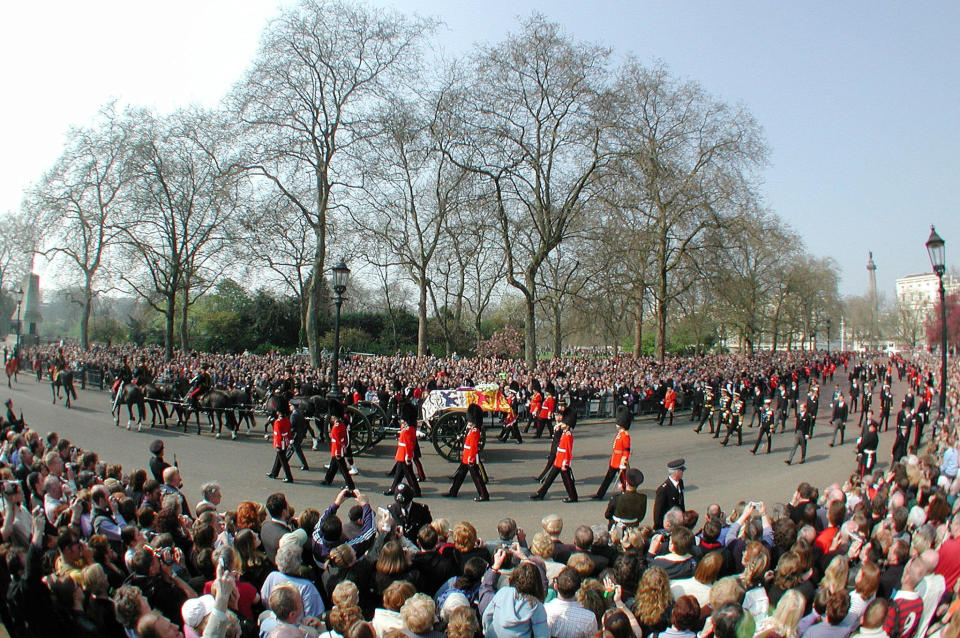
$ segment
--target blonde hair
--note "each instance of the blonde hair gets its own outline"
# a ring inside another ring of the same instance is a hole
[[[80,582],[84,591],[88,594],[107,594],[109,590],[109,585],[107,577],[102,567],[99,563],[94,563],[83,568],[81,575]]]
[[[673,600],[670,588],[669,578],[664,570],[658,567],[650,567],[641,576],[636,593],[634,606],[632,611],[640,623],[649,626],[658,623],[664,616]]]
[[[429,525],[436,531],[440,541],[442,542],[448,539],[450,532],[450,527],[449,520],[445,518],[435,518]]]
[[[545,532],[539,532],[534,537],[530,545],[530,551],[531,553],[544,559],[551,559],[554,552],[554,544],[550,536]]]
[[[400,611],[405,627],[410,631],[418,634],[427,632],[431,629],[435,621],[436,606],[432,598],[422,593],[417,593],[406,600],[401,607]]]
[[[541,526],[544,531],[552,536],[558,535],[562,532],[563,526],[563,522],[562,518],[555,514],[551,514],[544,517],[541,521]]]
[[[332,593],[331,598],[334,606],[355,606],[359,604],[359,594],[358,587],[351,580],[344,580],[336,585]]]
[[[770,626],[772,631],[783,638],[795,638],[799,621],[803,617],[806,604],[806,600],[799,590],[791,589],[782,595],[773,613],[770,617]]]
[[[849,572],[849,561],[845,555],[836,555],[829,564],[820,583],[821,588],[831,593],[846,592]]]
[[[465,521],[461,521],[453,528],[452,539],[453,545],[461,552],[467,552],[476,548],[478,537],[475,527],[470,523]]]

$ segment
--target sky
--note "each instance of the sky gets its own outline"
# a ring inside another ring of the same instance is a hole
[[[555,1],[371,0],[367,4],[441,19],[433,51],[451,57],[468,53],[475,43],[496,43],[535,10],[562,25],[571,37],[612,47],[616,62],[631,54],[642,62],[662,61],[677,76],[700,83],[709,93],[725,101],[744,105],[763,127],[771,158],[762,173],[765,204],[789,223],[814,256],[834,258],[840,269],[842,295],[866,294],[868,251],[874,251],[879,291],[892,298],[896,277],[931,271],[924,245],[932,223],[946,242],[948,265],[960,264],[960,164],[954,158],[960,143],[960,46],[956,37],[960,2],[796,1]],[[213,107],[239,78],[254,57],[262,29],[288,0],[169,0],[165,3],[107,0],[88,2],[5,3],[0,15],[0,80],[4,86],[0,112],[0,213],[18,210],[24,190],[39,179],[60,154],[68,128],[90,124],[98,109],[110,100],[168,111],[191,104]]]

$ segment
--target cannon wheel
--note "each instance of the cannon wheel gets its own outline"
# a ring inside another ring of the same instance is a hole
[[[466,428],[466,414],[462,412],[449,411],[438,419],[435,426],[431,430],[431,439],[438,454],[449,462],[459,462],[463,443],[463,434]],[[480,436],[479,449],[483,451],[486,441],[486,428],[480,428]]]
[[[382,441],[386,434],[386,427],[388,423],[388,418],[384,410],[378,404],[367,401],[362,401],[356,404],[356,407],[366,415],[371,424],[372,432],[372,445],[376,445]]]
[[[354,453],[358,455],[362,454],[369,449],[375,444],[374,437],[374,428],[372,423],[365,410],[363,410],[351,405],[346,407],[345,412],[349,415],[350,423],[351,440]]]

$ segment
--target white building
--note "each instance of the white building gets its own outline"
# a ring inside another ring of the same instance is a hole
[[[934,273],[912,275],[897,279],[896,284],[897,299],[900,306],[910,308],[911,310],[924,312],[932,310],[938,301],[939,297],[939,287],[938,278]],[[948,274],[944,276],[944,289],[947,295],[960,290],[960,281]]]

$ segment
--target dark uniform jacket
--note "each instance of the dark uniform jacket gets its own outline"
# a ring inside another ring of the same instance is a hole
[[[681,478],[678,489],[668,477],[657,489],[656,494],[654,508],[654,529],[663,529],[663,520],[666,513],[675,506],[685,510],[683,491],[683,483]]]

